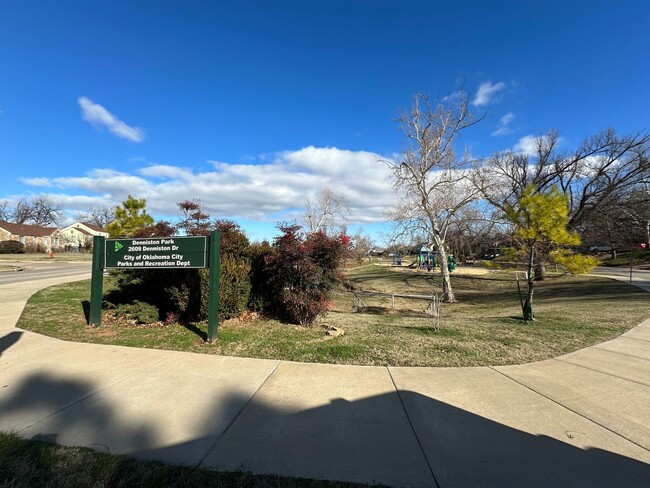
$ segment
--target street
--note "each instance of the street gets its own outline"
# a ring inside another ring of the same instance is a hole
[[[20,266],[24,271],[6,271],[0,272],[0,285],[23,282],[48,280],[50,278],[56,278],[83,274],[87,272],[90,279],[91,262],[70,263],[54,262],[4,262],[0,263],[5,266]]]
[[[630,274],[632,275],[631,284],[650,292],[650,270],[645,269],[633,268],[631,273],[629,268],[596,267],[592,273],[599,276],[610,277],[630,283]]]

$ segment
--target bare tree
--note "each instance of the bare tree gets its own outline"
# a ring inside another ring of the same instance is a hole
[[[14,223],[19,224],[24,224],[28,223],[31,219],[31,206],[29,201],[25,198],[21,198],[15,205],[11,213],[11,219]]]
[[[426,95],[416,95],[410,112],[402,114],[398,119],[406,140],[401,159],[397,161],[383,160],[392,171],[394,187],[398,193],[399,204],[389,213],[403,235],[421,233],[429,240],[428,244],[435,246],[442,276],[442,301],[447,302],[456,302],[447,265],[446,236],[454,217],[460,210],[479,196],[478,190],[472,185],[469,176],[470,161],[467,154],[459,158],[455,147],[461,133],[481,120],[474,117],[468,110],[468,97],[464,92],[455,97],[448,97],[433,105]]]
[[[481,189],[489,202],[503,212],[514,205],[522,197],[527,186],[532,184],[537,192],[544,193],[555,185],[567,196],[569,207],[569,229],[581,230],[605,216],[625,213],[624,207],[632,191],[638,190],[650,170],[649,148],[650,133],[640,133],[624,136],[617,135],[614,130],[610,129],[585,139],[574,151],[561,150],[561,138],[556,130],[535,138],[532,148],[527,152],[506,151],[494,154],[477,171],[474,178],[477,188]]]
[[[600,245],[607,244],[612,255],[615,259],[618,250],[631,247],[644,242],[648,249],[650,238],[650,193],[642,187],[631,190],[628,195],[614,204],[605,206],[599,206],[589,214],[589,218],[583,220],[579,229],[583,237],[583,244],[592,245]]]
[[[374,244],[373,239],[360,228],[351,239],[352,244],[350,252],[351,256],[356,259],[360,262],[366,257],[370,257],[371,253],[373,250]]]
[[[497,221],[492,218],[491,209],[487,208],[484,202],[475,202],[475,204],[471,204],[457,212],[451,223],[447,235],[446,241],[448,250],[454,253],[457,261],[466,262],[468,259],[477,257],[482,249],[488,249],[494,247],[494,242],[498,239],[500,228]]]
[[[31,199],[32,214],[30,220],[36,225],[43,226],[54,225],[58,225],[60,219],[62,214],[62,206],[58,203],[52,200],[49,196],[41,194],[42,195],[37,195]]]
[[[315,232],[319,230],[325,231],[344,227],[346,218],[350,211],[350,206],[344,192],[336,193],[328,187],[324,187],[319,193],[315,202],[307,198],[306,205],[305,221],[310,232]]]
[[[7,201],[2,201],[4,202],[0,202],[0,221],[4,221],[6,222],[10,220],[11,220],[11,211],[9,207],[9,202]]]
[[[76,214],[75,218],[80,221],[86,223],[90,223],[98,226],[104,228],[111,222],[114,220],[115,216],[114,207],[104,206],[92,207],[88,212],[80,212]]]
[[[30,199],[22,198],[19,200],[11,211],[6,206],[4,209],[5,216],[10,220],[18,224],[30,224],[42,226],[57,225],[60,219],[62,212],[62,208],[60,204],[54,201],[48,195],[39,194]]]

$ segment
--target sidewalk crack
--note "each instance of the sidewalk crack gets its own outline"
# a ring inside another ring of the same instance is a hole
[[[554,358],[554,360],[577,367],[579,367],[584,369],[616,378],[625,381],[631,382],[646,387],[650,387],[650,384],[645,383],[631,379],[622,377],[615,374],[604,371],[587,366],[579,364],[573,363],[573,362],[557,358]]]
[[[390,377],[403,409],[409,424],[424,458],[427,465],[430,473],[435,483],[437,488],[440,488],[440,485],[434,472],[427,456],[424,449],[421,441],[416,431],[412,421],[409,415],[401,395],[399,389],[396,384],[395,380],[389,367],[385,367]]]
[[[635,445],[648,452],[650,451],[647,447],[632,440],[625,436],[602,424],[571,408],[525,384],[519,381],[503,372],[496,369],[492,366],[488,366],[489,368],[508,379],[531,391],[557,405],[608,431],[617,436]]]
[[[272,376],[283,361],[278,361],[274,368],[272,370],[256,389],[250,397],[244,404],[239,411],[232,419],[221,433],[217,435],[214,441],[206,451],[205,454],[194,467],[200,467],[214,450],[218,444],[252,401],[256,395]]]

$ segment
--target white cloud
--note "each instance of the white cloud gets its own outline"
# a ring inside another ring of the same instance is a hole
[[[148,192],[152,185],[146,179],[131,175],[130,174],[109,169],[95,169],[88,172],[85,176],[75,177],[59,177],[50,179],[51,183],[55,186],[62,189],[73,189],[82,190],[93,194],[101,193],[106,195],[109,199],[113,200],[117,199],[117,202],[111,202],[112,204],[120,202],[123,198],[130,194],[135,195]]]
[[[531,156],[536,153],[537,143],[538,137],[531,135],[527,135],[521,138],[520,138],[513,148],[513,152],[520,154]]]
[[[385,221],[384,208],[394,203],[394,196],[387,167],[378,160],[383,157],[372,152],[343,150],[333,147],[319,148],[311,146],[294,151],[286,151],[269,156],[262,164],[231,164],[208,160],[215,168],[198,172],[181,166],[151,164],[125,172],[108,169],[95,169],[82,176],[44,178],[62,192],[55,197],[60,201],[65,197],[64,207],[80,211],[98,205],[118,205],[129,195],[146,199],[148,212],[160,217],[175,219],[179,215],[176,203],[183,200],[197,198],[203,202],[213,217],[277,222],[303,216],[306,198],[312,198],[325,186],[346,194],[352,207],[349,224]]]
[[[527,135],[519,139],[519,140],[512,149],[512,152],[528,156],[534,156],[538,153],[538,149],[541,145],[545,152],[547,151],[552,141],[555,146],[560,146],[565,142],[565,138],[559,137],[553,141],[546,135],[535,136],[531,135]]]
[[[513,112],[509,112],[500,118],[499,123],[496,129],[491,135],[494,136],[506,135],[512,133],[513,129],[510,127],[510,123],[517,117]]]
[[[191,178],[192,172],[188,169],[175,166],[156,164],[138,170],[139,174],[146,177],[159,178],[167,178],[172,179],[177,178],[181,179],[186,178]]]
[[[44,187],[48,187],[53,186],[51,181],[48,177],[25,178],[22,177],[18,179],[23,183],[30,186]]]
[[[95,103],[85,97],[79,97],[78,102],[82,110],[83,119],[96,127],[102,127],[107,129],[115,135],[122,138],[135,142],[142,142],[144,139],[144,133],[141,129],[130,126],[120,120],[101,105]]]
[[[506,82],[499,82],[492,84],[489,80],[480,84],[478,89],[472,102],[473,106],[484,106],[489,104],[494,101],[497,94],[501,91],[507,87]]]

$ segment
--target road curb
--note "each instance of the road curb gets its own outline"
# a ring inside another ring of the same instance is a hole
[[[1,266],[3,265],[0,265],[0,272],[13,272],[24,271],[24,268],[19,266],[7,266],[5,267],[10,269],[2,269]]]

